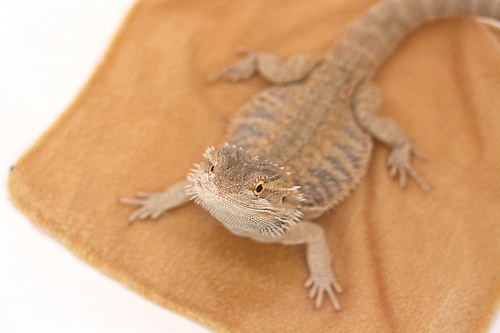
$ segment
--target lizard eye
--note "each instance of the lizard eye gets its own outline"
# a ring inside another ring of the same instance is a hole
[[[264,190],[264,183],[266,182],[262,179],[258,181],[257,182],[254,189],[254,195],[259,196]]]
[[[209,174],[213,174],[213,173],[215,169],[215,165],[213,164],[212,164],[209,170]]]

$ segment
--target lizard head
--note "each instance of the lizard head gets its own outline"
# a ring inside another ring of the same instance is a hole
[[[195,201],[200,204],[222,223],[231,229],[237,229],[248,232],[274,236],[281,234],[291,225],[299,221],[303,214],[300,209],[303,200],[298,187],[294,186],[288,173],[273,163],[251,156],[242,149],[226,145],[222,149],[209,148],[204,152],[205,162],[200,165],[196,165],[188,177],[192,184],[189,191]]]

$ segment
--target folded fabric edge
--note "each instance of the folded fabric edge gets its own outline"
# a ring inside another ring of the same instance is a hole
[[[108,265],[104,258],[79,240],[68,236],[58,227],[58,223],[49,217],[44,216],[41,209],[24,195],[22,180],[22,176],[18,171],[13,170],[9,178],[8,187],[11,201],[20,211],[24,213],[33,224],[47,233],[66,247],[79,258],[106,275],[118,281],[145,298],[162,307],[175,312],[181,315],[191,319],[211,329],[221,332],[236,332],[216,322],[208,319],[187,308],[170,301],[152,289],[146,287],[129,274],[117,267]]]

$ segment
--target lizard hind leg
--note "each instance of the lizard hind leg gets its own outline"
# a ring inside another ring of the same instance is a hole
[[[390,149],[390,154],[388,160],[389,173],[392,178],[399,176],[399,182],[401,187],[405,187],[408,175],[414,179],[421,188],[426,191],[430,191],[431,187],[420,175],[414,168],[411,163],[412,156],[413,156],[423,161],[423,157],[413,144],[407,135],[393,120],[376,114],[382,102],[380,91],[374,83],[363,83],[353,95],[351,101],[350,106],[355,118],[359,125],[376,139],[385,145]]]
[[[207,79],[211,82],[219,79],[223,79],[235,82],[240,81],[247,80],[255,74],[259,74],[268,81],[274,84],[286,84],[299,82],[305,79],[311,72],[315,68],[323,61],[322,57],[312,54],[298,54],[289,58],[284,62],[280,60],[277,56],[268,53],[260,52],[255,52],[241,49],[237,51],[246,57],[225,68]]]

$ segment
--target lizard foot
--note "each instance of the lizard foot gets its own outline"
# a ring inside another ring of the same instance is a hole
[[[412,144],[408,142],[404,144],[393,147],[390,154],[388,161],[389,172],[391,177],[396,177],[399,173],[399,182],[401,187],[405,187],[407,180],[407,175],[413,178],[421,188],[427,192],[431,190],[431,186],[425,182],[425,181],[419,174],[412,166],[410,161],[412,154],[420,160],[424,160],[424,158]]]
[[[133,212],[128,219],[129,223],[137,219],[143,219],[150,218],[155,219],[168,209],[168,207],[165,202],[168,201],[168,196],[166,196],[165,192],[151,193],[137,192],[137,198],[120,198],[120,202],[124,204],[136,206],[140,206],[140,208]]]
[[[212,75],[208,78],[209,83],[219,79],[223,79],[234,82],[250,79],[249,78],[257,72],[257,54],[244,49],[239,49],[238,53],[245,55],[246,57],[225,68],[219,72]]]
[[[315,307],[316,309],[320,307],[322,303],[325,292],[329,297],[336,311],[340,311],[340,305],[334,293],[334,289],[338,293],[343,292],[341,287],[335,278],[333,272],[330,270],[324,274],[312,274],[309,278],[305,283],[305,288],[311,288],[309,294],[309,298],[316,298],[315,303]]]

